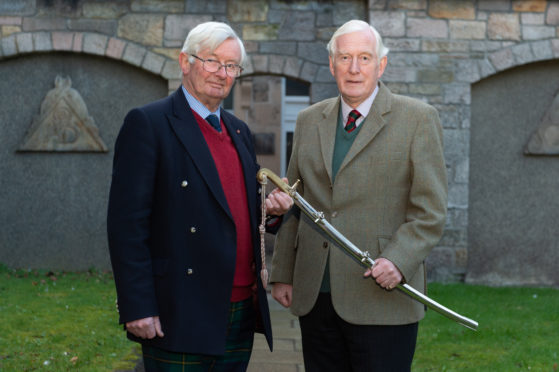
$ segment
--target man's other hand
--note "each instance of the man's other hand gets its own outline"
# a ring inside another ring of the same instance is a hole
[[[392,290],[402,281],[403,277],[400,271],[390,260],[383,258],[377,258],[373,267],[364,272],[364,277],[372,276],[381,287],[388,290]]]
[[[275,188],[268,196],[265,201],[266,205],[266,215],[272,215],[279,216],[284,214],[292,207],[293,203],[293,199],[286,193],[282,191],[278,188]],[[282,179],[285,183],[288,183],[287,177]]]
[[[164,337],[164,333],[162,331],[159,316],[149,317],[132,321],[126,323],[126,328],[129,332],[138,337],[144,339],[151,339],[157,336],[160,337]]]
[[[293,286],[291,284],[279,283],[274,283],[272,289],[272,294],[273,298],[277,301],[283,306],[287,308],[291,306]]]

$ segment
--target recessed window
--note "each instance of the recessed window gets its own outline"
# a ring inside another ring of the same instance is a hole
[[[286,81],[285,90],[286,96],[309,96],[310,84],[302,81],[289,78],[286,78],[285,81]]]

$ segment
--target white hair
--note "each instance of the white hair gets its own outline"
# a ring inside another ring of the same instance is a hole
[[[206,22],[198,25],[191,30],[188,34],[183,45],[182,52],[189,54],[189,62],[194,64],[194,57],[190,56],[193,54],[198,54],[201,50],[208,49],[212,52],[219,47],[222,43],[228,39],[233,39],[238,41],[241,51],[241,61],[238,63],[242,66],[247,57],[244,46],[241,40],[230,26],[221,22]]]
[[[376,40],[376,53],[379,60],[388,54],[389,50],[383,43],[382,38],[376,29],[372,26],[366,22],[359,20],[350,20],[338,28],[333,35],[331,39],[327,45],[327,49],[331,58],[335,55],[337,46],[336,45],[336,40],[342,35],[354,32],[368,30],[372,32]]]

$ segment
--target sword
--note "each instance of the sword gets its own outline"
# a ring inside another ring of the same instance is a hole
[[[371,268],[375,262],[367,251],[362,251],[328,222],[325,218],[324,213],[314,209],[296,190],[299,180],[291,187],[272,171],[266,168],[261,168],[257,173],[257,180],[262,184],[266,184],[266,179],[270,179],[279,189],[291,196],[297,206],[319,227],[347,253],[351,256],[365,268]],[[430,298],[406,283],[400,283],[395,288],[431,309],[448,318],[472,330],[476,331],[478,327],[478,322],[459,314]]]

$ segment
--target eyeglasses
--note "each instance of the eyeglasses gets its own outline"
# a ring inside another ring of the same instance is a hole
[[[222,64],[218,61],[213,59],[203,59],[191,53],[191,56],[201,61],[202,61],[204,70],[208,72],[214,73],[219,71],[223,67],[224,67],[227,75],[231,77],[239,77],[243,69],[240,65],[235,64],[231,63],[226,64]]]

